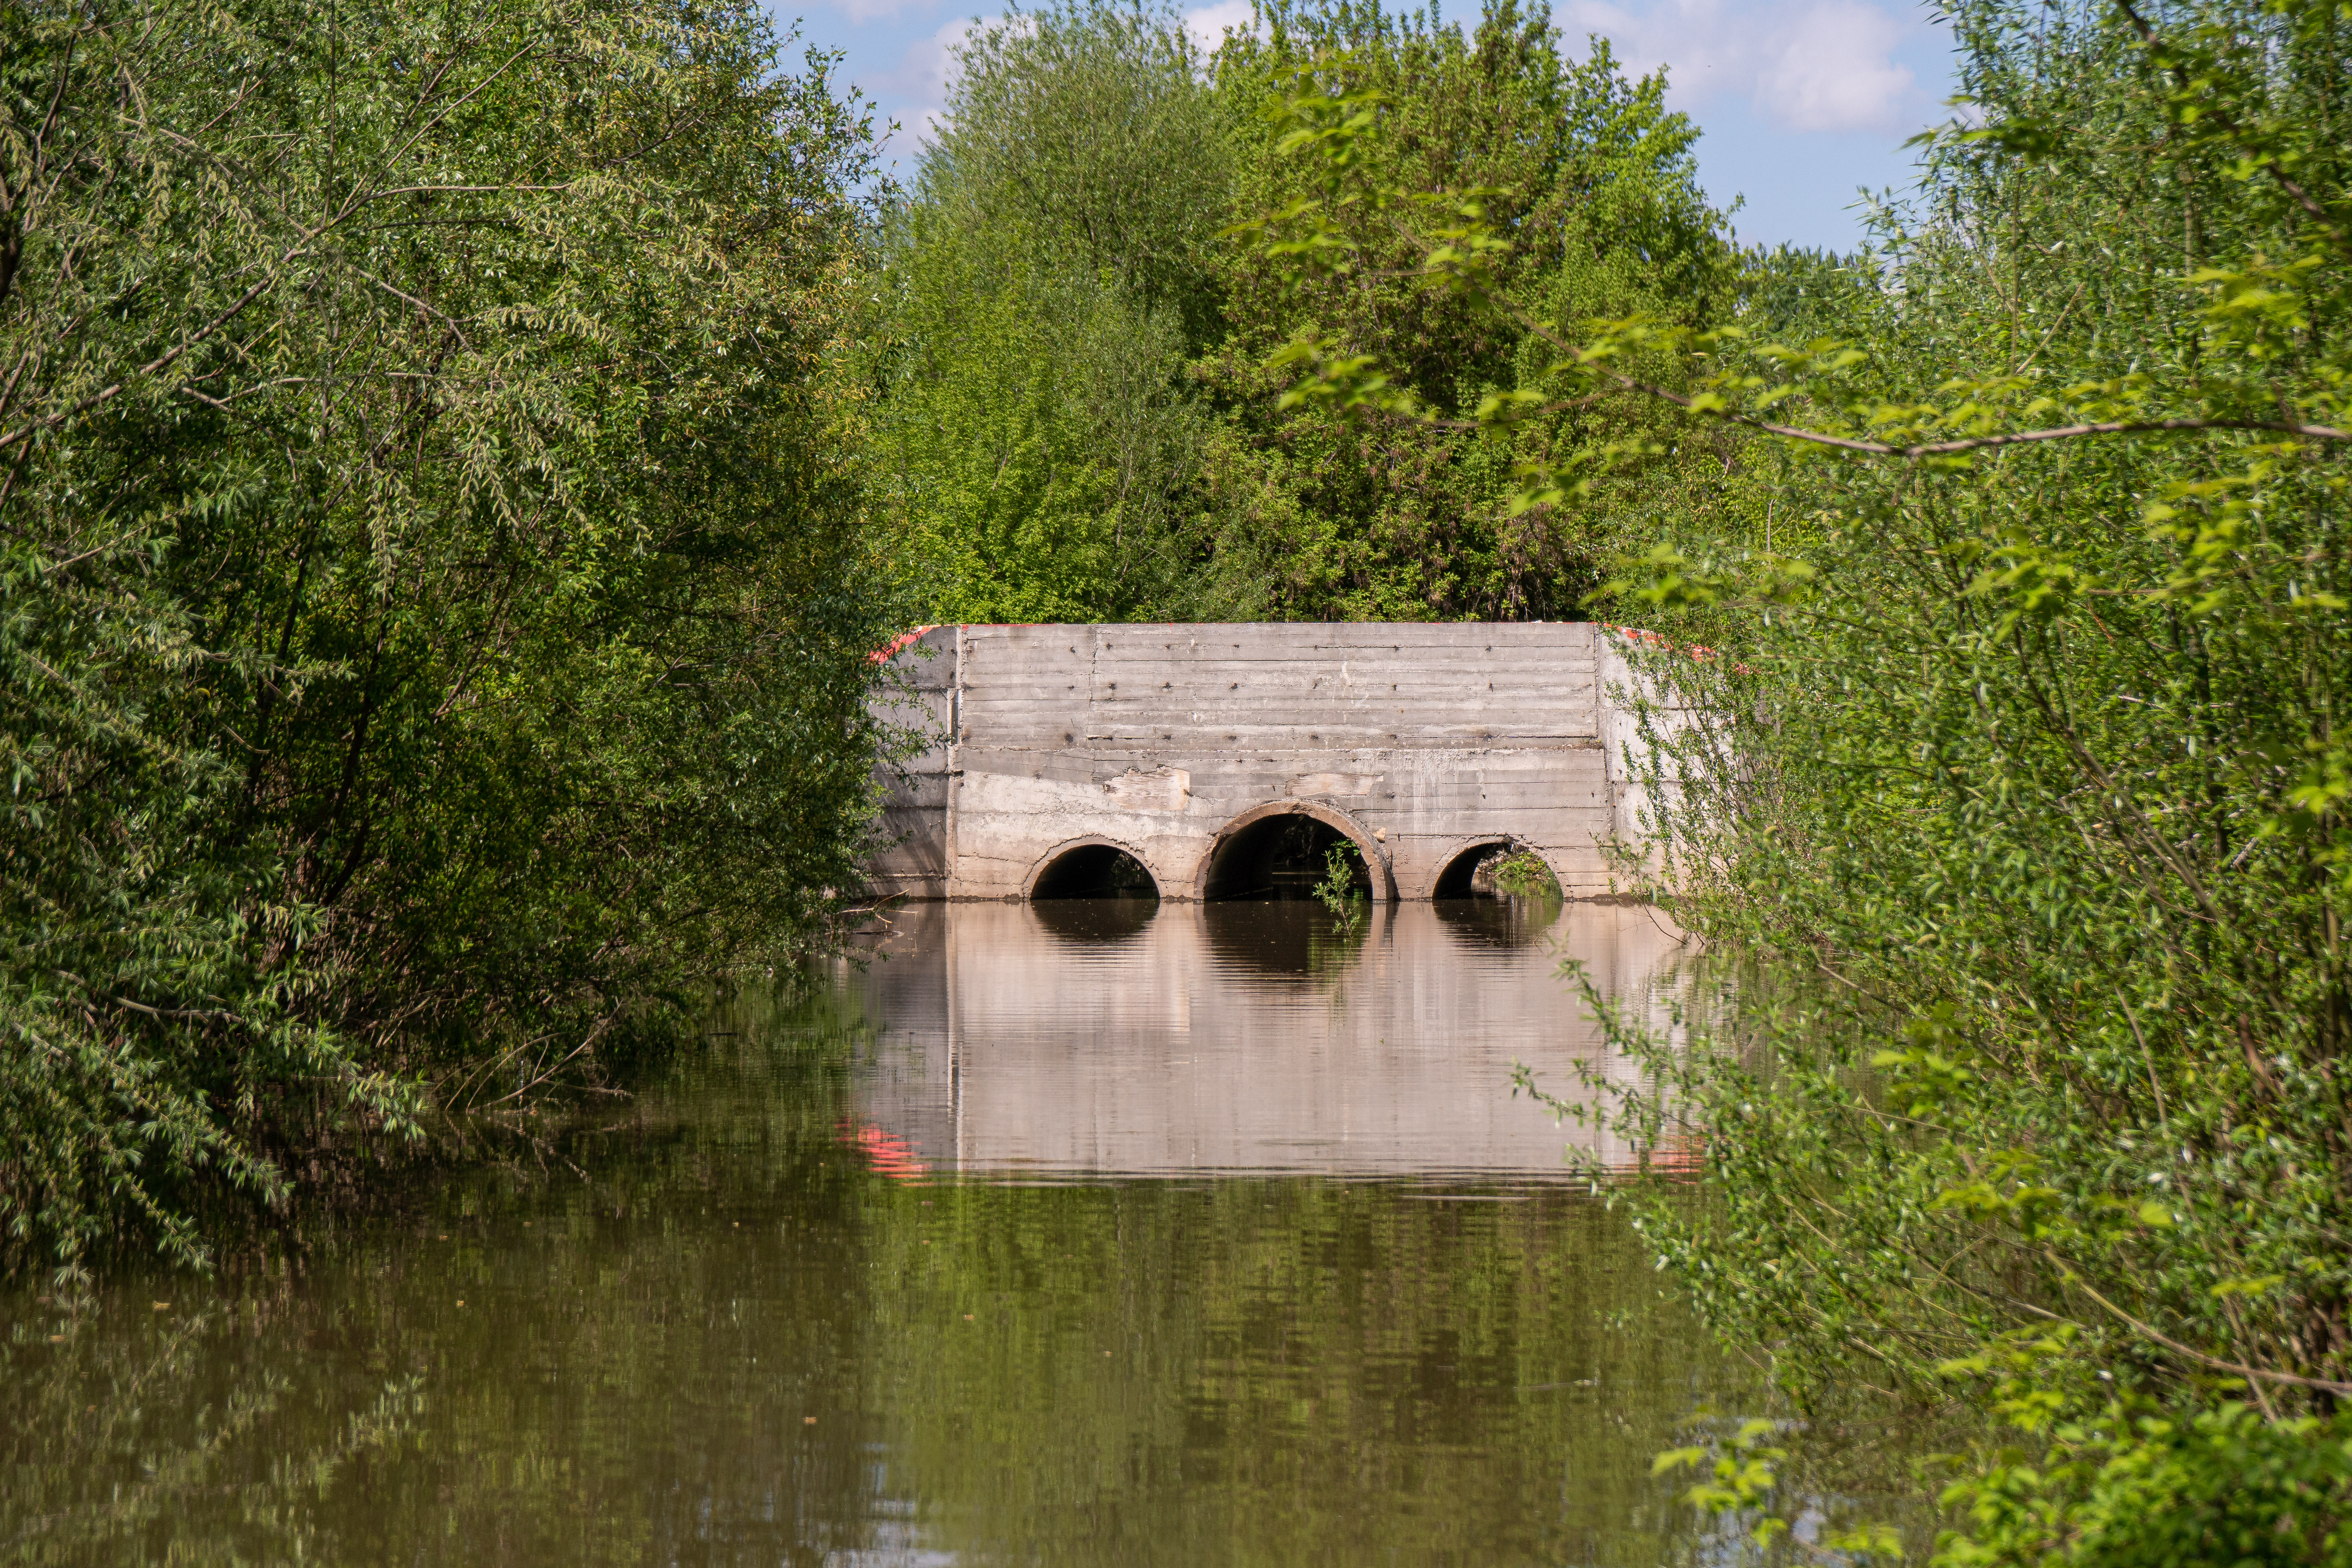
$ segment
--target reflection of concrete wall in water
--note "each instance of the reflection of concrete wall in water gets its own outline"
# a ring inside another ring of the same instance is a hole
[[[1608,1067],[1574,990],[1557,976],[1559,953],[1578,956],[1613,994],[1650,1000],[1685,949],[1651,909],[1570,904],[1530,914],[1525,905],[1488,903],[1379,910],[1351,948],[1299,906],[916,905],[900,910],[883,960],[856,977],[879,1036],[859,1097],[864,1118],[912,1142],[931,1170],[1141,1173],[1259,1169],[1364,1173],[1450,1171],[1558,1173],[1570,1143],[1623,1164],[1632,1152],[1510,1094],[1511,1064],[1524,1059],[1556,1093],[1577,1100],[1576,1059]]]
[[[1202,896],[1219,837],[1253,812],[1310,812],[1356,840],[1372,868],[1374,896],[1425,900],[1450,862],[1477,846],[1509,840],[1539,851],[1570,897],[1611,891],[1603,845],[1632,840],[1643,801],[1625,750],[1635,731],[1617,705],[1631,679],[1612,633],[1584,624],[946,626],[909,640],[891,663],[908,688],[881,704],[936,739],[894,785],[883,825],[895,842],[871,867],[877,887],[922,899],[1021,898],[1057,853],[1077,845],[1113,845],[1135,856],[1171,900]]]

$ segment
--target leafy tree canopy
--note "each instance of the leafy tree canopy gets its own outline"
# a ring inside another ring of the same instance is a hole
[[[1288,100],[1286,142],[1319,184],[1266,223],[1268,262],[1326,287],[1377,255],[1353,214],[1395,211],[1420,286],[1440,305],[1540,340],[1558,395],[1636,394],[1747,437],[1758,483],[1741,516],[1680,516],[1615,582],[1626,615],[1668,633],[1628,647],[1652,711],[1653,880],[1738,973],[1701,993],[1693,1049],[1620,1032],[1655,1076],[1618,1097],[1625,1131],[1704,1147],[1708,1203],[1652,1205],[1643,1223],[1711,1319],[1738,1342],[1770,1346],[1784,1384],[1815,1410],[1854,1398],[1970,1403],[2009,1429],[1951,1488],[1948,1563],[2342,1562],[2352,1540],[2352,1157],[2346,916],[2352,911],[2352,771],[2339,700],[2352,681],[2352,594],[2345,549],[2352,291],[2352,16],[2333,2],[2055,5],[1975,0],[1953,8],[1972,119],[1930,135],[1916,198],[1883,214],[1874,252],[1836,269],[1785,255],[1757,269],[1746,316],[1708,331],[1658,314],[1576,317],[1513,274],[1523,241],[1465,195],[1386,176],[1368,99],[1337,80]],[[1388,363],[1318,343],[1297,394],[1360,422],[1435,419]],[[1750,1435],[1721,1450],[1694,1501],[1785,1530],[1772,1465]],[[1608,471],[1555,451],[1522,469],[1520,504],[1572,509],[1607,492]],[[1538,416],[1498,399],[1478,416],[1499,434]],[[1864,1532],[1838,1551],[1883,1557],[1897,1543]]]
[[[878,331],[882,443],[914,574],[939,618],[1558,618],[1577,613],[1614,549],[1664,509],[1717,506],[1731,446],[1638,395],[1553,400],[1525,331],[1417,286],[1410,244],[1376,205],[1345,213],[1358,260],[1303,285],[1235,229],[1304,196],[1318,177],[1287,154],[1279,107],[1307,80],[1355,97],[1382,132],[1358,144],[1389,184],[1474,190],[1486,222],[1513,237],[1510,281],[1575,314],[1649,312],[1699,329],[1735,307],[1736,258],[1695,183],[1690,123],[1663,108],[1663,79],[1628,82],[1602,44],[1581,64],[1566,58],[1550,23],[1498,2],[1471,28],[1344,5],[1267,7],[1203,61],[1172,15],[1091,4],[1016,15],[966,44],[948,118],[899,219]],[[1295,373],[1267,354],[1292,342],[1381,361],[1399,390],[1455,422],[1363,425],[1286,395]],[[1536,454],[1575,452],[1611,475],[1607,490],[1579,509],[1513,510],[1518,468]],[[1500,437],[1472,417],[1486,398],[1528,396],[1542,413]]]
[[[890,607],[870,575],[834,377],[859,281],[869,138],[815,65],[793,75],[753,5],[526,0],[465,8],[169,0],[155,4],[17,5],[0,12],[0,1212],[16,1256],[74,1259],[114,1235],[149,1235],[182,1259],[204,1255],[192,1205],[226,1188],[268,1201],[444,1110],[506,1106],[583,1078],[697,979],[814,928],[827,886],[849,886],[869,802],[868,649]]]

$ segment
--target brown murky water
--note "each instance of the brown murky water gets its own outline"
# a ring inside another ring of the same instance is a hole
[[[386,1214],[318,1221],[299,1247],[248,1250],[215,1279],[114,1278],[74,1317],[24,1294],[7,1299],[0,1556],[33,1563],[1102,1564],[1642,1564],[1723,1558],[1726,1542],[1648,1472],[1704,1409],[1733,1414],[1754,1397],[1668,1303],[1627,1225],[1562,1165],[1568,1130],[1509,1090],[1515,1059],[1566,1090],[1576,1056],[1608,1067],[1556,968],[1566,952],[1624,996],[1651,998],[1679,951],[1646,910],[1487,903],[1377,912],[1349,934],[1313,905],[936,907],[902,911],[866,966],[839,965],[799,1000],[738,1003],[659,1087],[559,1141],[544,1168],[488,1170],[406,1195]]]

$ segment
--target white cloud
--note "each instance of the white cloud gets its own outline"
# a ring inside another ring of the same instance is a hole
[[[1555,21],[1572,46],[1593,33],[1608,38],[1619,65],[1636,78],[1670,64],[1673,96],[1678,100],[1701,101],[1719,89],[1718,66],[1737,63],[1738,46],[1728,48],[1720,0],[1664,0],[1659,4],[1634,8],[1597,0],[1562,0],[1554,9]]]
[[[956,19],[907,46],[897,67],[875,84],[879,90],[911,106],[894,112],[900,131],[887,141],[892,152],[912,153],[922,141],[929,140],[944,119],[947,93],[955,65],[953,50],[972,33],[988,27],[1002,18],[993,16]]]
[[[1611,3],[1607,0],[1559,0],[1554,17],[1569,39],[1601,34],[1626,69],[1638,75],[1664,65],[1669,70],[1669,99],[1677,108],[1691,109],[1722,94],[1746,95],[1764,116],[1790,130],[1803,132],[1893,131],[1922,117],[1914,71],[1894,57],[1905,40],[1904,26],[1872,0],[1814,0],[1799,6],[1737,0],[1659,0],[1648,5]]]
[[[1806,10],[1758,75],[1757,101],[1791,129],[1807,132],[1896,128],[1914,84],[1914,72],[1892,58],[1901,37],[1895,23],[1874,6],[1853,0],[1823,0]]]
[[[1228,29],[1248,32],[1255,28],[1255,13],[1252,0],[1219,0],[1213,4],[1182,13],[1182,22],[1197,46],[1204,52],[1212,53],[1220,47]]]
[[[871,22],[894,18],[911,8],[929,9],[934,0],[829,0],[827,9],[838,12],[853,24],[862,25]]]

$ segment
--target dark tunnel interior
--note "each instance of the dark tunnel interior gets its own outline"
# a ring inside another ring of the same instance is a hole
[[[1247,900],[1266,901],[1309,899],[1327,874],[1326,854],[1333,846],[1350,843],[1347,835],[1316,818],[1301,814],[1285,814],[1264,818],[1235,832],[1217,848],[1203,896],[1211,901]],[[1373,885],[1360,853],[1351,859],[1358,891],[1369,897]]]
[[[1509,844],[1497,842],[1474,846],[1461,852],[1442,871],[1433,889],[1433,899],[1443,900],[1495,896],[1490,876],[1482,879],[1477,873],[1509,853]]]
[[[1034,900],[1087,899],[1157,899],[1159,890],[1147,868],[1137,858],[1112,845],[1082,845],[1055,858],[1038,878],[1031,896]]]

